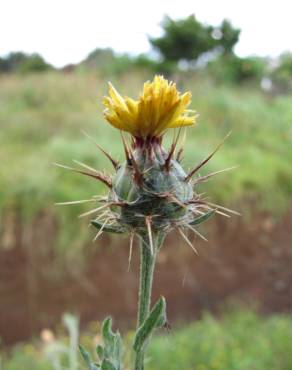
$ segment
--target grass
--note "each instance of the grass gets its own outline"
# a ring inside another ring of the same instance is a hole
[[[80,131],[85,130],[113,155],[123,160],[122,147],[118,132],[105,123],[101,113],[103,108],[101,104],[102,96],[107,93],[107,81],[95,74],[64,74],[51,72],[41,75],[1,77],[0,104],[0,155],[1,159],[0,196],[0,205],[2,217],[7,210],[15,209],[21,211],[22,219],[27,223],[41,211],[51,212],[58,221],[61,230],[60,237],[61,243],[69,243],[77,239],[80,229],[76,227],[76,215],[89,207],[79,206],[56,209],[53,204],[60,201],[86,199],[105,190],[101,185],[89,179],[52,167],[51,162],[58,162],[71,165],[74,158],[97,168],[109,170],[111,166],[104,157]],[[228,87],[216,87],[206,80],[190,76],[181,78],[179,85],[181,90],[191,90],[193,94],[192,107],[200,113],[199,126],[188,130],[186,143],[185,166],[190,167],[205,157],[231,129],[232,135],[217,155],[202,173],[209,172],[239,164],[240,168],[211,181],[201,187],[201,191],[207,191],[215,200],[230,204],[239,199],[248,199],[260,209],[267,209],[276,214],[286,210],[290,202],[292,191],[291,151],[292,135],[292,96],[269,97],[253,88]],[[112,81],[122,93],[132,96],[138,93],[146,76],[134,73]],[[169,144],[172,136],[170,132],[165,143]]]
[[[179,369],[192,370],[290,370],[292,366],[291,342],[292,338],[292,317],[279,314],[264,318],[251,311],[238,309],[224,314],[219,320],[207,314],[199,321],[192,323],[184,328],[172,330],[169,334],[165,333],[154,337],[149,352],[146,366],[147,370],[175,370]],[[51,342],[49,347],[38,341],[17,346],[13,348],[9,356],[2,354],[2,369],[9,370],[65,370],[73,370],[72,366],[77,366],[78,370],[84,369],[83,365],[78,366],[73,360],[73,365],[68,366],[68,360],[76,355],[70,351],[69,339]],[[81,343],[86,344],[88,348],[93,348],[93,332],[81,335]],[[126,348],[130,348],[131,343],[128,339]],[[95,344],[99,339],[95,336]],[[59,362],[60,356],[64,359]],[[58,362],[61,367],[57,367]]]
[[[163,336],[156,339],[151,347],[151,360],[148,367],[149,370],[176,370],[180,368],[187,370],[261,370],[269,369],[274,370],[287,370],[292,368],[292,356],[289,350],[292,337],[292,323],[291,318],[279,315],[268,318],[259,317],[255,313],[247,311],[240,311],[227,314],[220,321],[207,314],[201,321],[192,324],[188,327],[177,331],[168,337]]]

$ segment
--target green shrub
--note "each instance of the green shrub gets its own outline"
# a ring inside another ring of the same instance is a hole
[[[292,91],[292,53],[287,52],[282,54],[279,59],[279,64],[273,71],[271,75],[273,83],[276,85],[277,89],[284,93],[287,93]]]
[[[20,73],[24,74],[29,73],[42,72],[47,71],[53,69],[51,65],[46,62],[40,55],[36,53],[32,54],[26,54],[22,52],[12,52],[5,57],[0,59],[0,72],[9,73]]]
[[[207,71],[217,82],[224,83],[239,83],[246,82],[250,81],[259,83],[266,73],[266,68],[267,68],[265,60],[262,58],[256,57],[252,57],[240,58],[233,54],[219,56],[219,57],[207,65]]]

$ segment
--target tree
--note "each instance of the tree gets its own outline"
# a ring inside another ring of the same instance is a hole
[[[13,72],[18,69],[19,65],[25,61],[27,57],[25,53],[21,52],[11,52],[6,56],[1,59],[1,63],[0,68],[1,68],[1,72]]]
[[[11,52],[5,57],[0,59],[0,72],[8,73],[21,72],[21,73],[40,72],[45,71],[53,67],[47,63],[40,55],[36,53],[32,54],[26,54],[22,52]]]
[[[217,46],[221,48],[224,54],[231,54],[233,53],[233,49],[237,42],[238,42],[240,33],[240,29],[238,29],[234,28],[229,20],[224,19],[219,27],[214,29],[212,36],[217,40]]]
[[[283,52],[285,53],[281,54],[278,60],[278,64],[276,68],[275,67],[271,74],[272,80],[278,91],[281,92],[287,93],[292,91],[292,53],[288,52]]]
[[[206,25],[200,22],[196,18],[194,14],[184,19],[178,20],[174,20],[169,17],[165,17],[162,23],[163,35],[157,38],[149,38],[150,43],[155,49],[159,51],[163,61],[179,62],[180,60],[195,61],[203,54],[209,52],[216,52],[227,54],[232,53],[233,49],[239,38],[240,30],[233,28],[232,24],[227,20],[223,20],[219,27],[215,27],[210,25]]]
[[[163,59],[163,60],[174,61],[176,62],[182,59],[191,60],[195,60],[203,53],[213,48],[215,40],[212,37],[213,27],[209,26],[206,27],[197,20],[194,15],[192,15],[184,19],[175,21],[169,17],[165,17],[162,23],[162,26],[164,33],[160,38],[150,38],[149,40],[152,46],[159,51]]]
[[[43,58],[43,57],[36,53],[35,53],[25,57],[27,58],[21,62],[23,63],[20,64],[18,69],[20,73],[43,72],[52,69],[52,66],[46,62]]]
[[[80,63],[81,70],[93,70],[98,71],[104,75],[110,76],[119,74],[124,72],[128,70],[132,67],[133,61],[131,57],[127,54],[116,54],[113,49],[109,48],[101,49],[103,48],[97,48],[91,52],[84,61]]]

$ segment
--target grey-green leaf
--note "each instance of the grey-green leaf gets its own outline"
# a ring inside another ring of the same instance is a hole
[[[114,340],[115,335],[112,330],[112,320],[110,316],[103,321],[102,328],[102,332],[103,338],[105,342],[105,345],[112,345]]]
[[[138,330],[135,337],[133,347],[136,352],[141,350],[145,345],[148,339],[156,328],[164,325],[166,321],[166,303],[164,297],[161,297],[158,301],[154,306],[150,313]]]
[[[109,360],[108,359],[104,359],[102,362],[101,366],[101,370],[117,370],[116,366]]]
[[[96,350],[98,356],[101,361],[103,360],[104,356],[104,350],[102,346],[101,345],[97,345]]]
[[[91,364],[90,370],[101,370],[100,366],[99,366],[96,364]]]
[[[91,358],[89,352],[86,350],[80,345],[79,344],[79,349],[82,356],[84,360],[89,368],[89,370],[91,370]]]

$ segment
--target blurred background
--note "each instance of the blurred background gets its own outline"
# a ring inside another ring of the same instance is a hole
[[[81,131],[85,131],[116,158],[123,160],[123,150],[119,134],[106,123],[102,116],[102,98],[107,92],[107,82],[111,81],[122,94],[137,98],[144,82],[159,73],[176,82],[180,91],[190,90],[193,96],[191,108],[199,113],[198,126],[188,130],[183,163],[187,169],[205,158],[230,130],[231,136],[201,174],[239,165],[235,170],[219,175],[200,187],[213,201],[239,211],[243,216],[216,217],[200,228],[209,242],[190,237],[199,253],[198,257],[175,232],[168,237],[159,257],[155,278],[154,299],[164,294],[168,305],[168,318],[172,326],[171,333],[161,332],[154,341],[149,352],[148,369],[223,370],[287,370],[292,368],[292,253],[291,238],[292,218],[291,205],[292,183],[292,58],[290,6],[285,0],[269,4],[259,1],[236,2],[224,0],[217,3],[205,0],[172,2],[140,3],[129,0],[104,3],[95,1],[29,1],[3,0],[1,4],[0,27],[0,236],[0,370],[22,370],[79,369],[76,347],[78,335],[91,349],[98,340],[99,321],[110,313],[116,325],[130,341],[135,321],[138,283],[138,249],[135,243],[131,268],[128,273],[129,239],[103,235],[93,244],[94,230],[88,227],[90,217],[78,220],[78,215],[90,209],[86,204],[57,207],[56,202],[79,200],[106,193],[106,189],[94,181],[52,166],[56,162],[71,166],[74,159],[111,172],[110,164]],[[169,146],[172,136],[169,132],[164,145]]]

